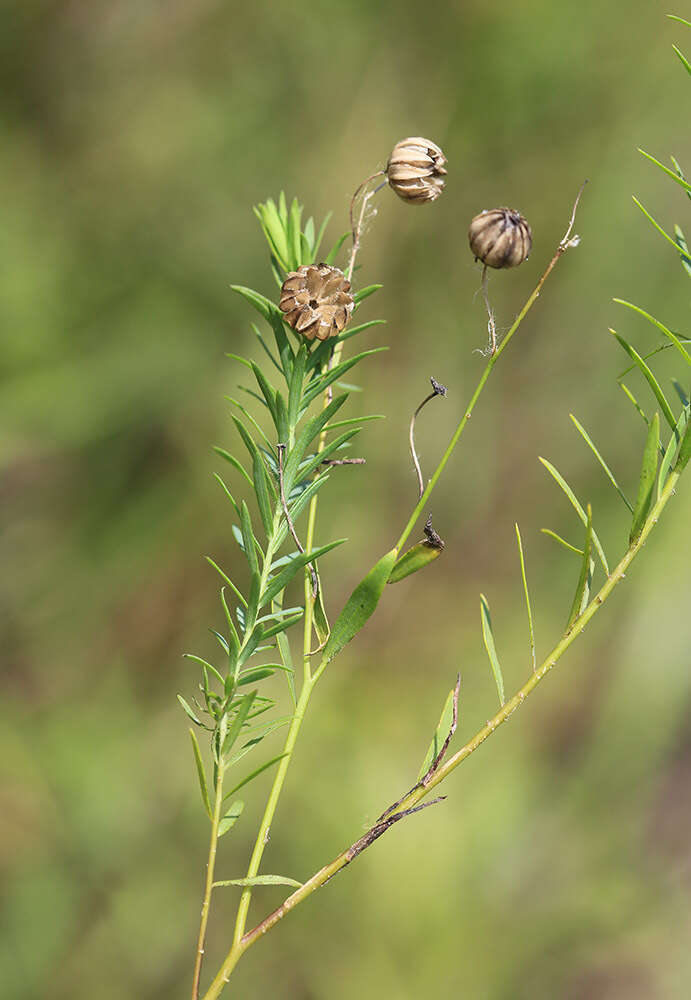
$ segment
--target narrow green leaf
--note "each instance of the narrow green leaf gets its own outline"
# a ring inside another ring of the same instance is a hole
[[[264,640],[285,631],[302,619],[304,612],[302,608],[298,613],[284,619],[265,629],[262,628],[261,639]]]
[[[515,528],[519,553],[522,581],[527,612],[529,627],[531,655],[534,671],[536,668],[536,663],[535,640],[531,607],[527,579],[522,541],[518,524],[519,523],[515,523]]]
[[[239,736],[254,701],[257,695],[257,691],[255,690],[243,696],[237,706],[236,710],[223,741],[221,751],[223,755],[227,754],[234,744]]]
[[[673,44],[672,47],[678,57],[689,74],[691,74],[691,62],[686,58],[682,52],[677,46]]]
[[[303,231],[303,235],[311,252],[314,248],[315,228],[314,219],[310,216],[306,222]],[[312,261],[308,262],[312,264]]]
[[[679,248],[677,244],[657,222],[636,197],[633,197],[633,201],[660,234],[674,247],[678,254]]]
[[[269,494],[269,485],[266,470],[262,458],[258,452],[254,458],[253,479],[254,477],[254,489],[261,518],[265,533],[269,539],[273,532],[273,515],[271,502]]]
[[[229,809],[219,822],[218,833],[219,838],[231,829],[237,821],[244,808],[244,803],[240,800],[235,800],[231,805]]]
[[[360,428],[354,428],[344,432],[332,441],[327,444],[321,451],[314,454],[303,463],[298,470],[297,474],[300,480],[304,480],[310,475],[328,458],[336,451],[340,449],[346,442],[350,440],[359,433]]]
[[[691,355],[686,351],[679,338],[663,324],[649,313],[637,306],[625,300],[614,298],[614,302],[625,306],[645,318],[668,338],[672,344],[678,351],[687,364],[691,366]]]
[[[422,569],[436,559],[442,553],[443,549],[431,545],[426,541],[415,544],[396,560],[386,583],[393,584]]]
[[[501,706],[505,705],[504,686],[503,677],[495,645],[491,621],[489,606],[485,596],[480,594],[481,614],[481,618],[483,641],[490,663],[496,684]]]
[[[212,811],[206,779],[205,772],[200,750],[196,736],[193,730],[189,729],[190,738],[191,738],[194,756],[203,803],[209,819],[212,819]]]
[[[634,348],[622,337],[613,330],[610,331],[636,364],[645,378],[654,394],[667,421],[670,425],[673,430],[676,424],[676,419],[664,394],[652,371]]]
[[[351,235],[349,231],[338,238],[325,258],[325,264],[333,265],[343,244],[347,238]]]
[[[211,663],[195,654],[187,653],[183,653],[183,658],[189,659],[199,664],[204,668],[210,670],[220,683],[223,684],[224,680],[220,672]]]
[[[253,416],[239,401],[227,395],[224,398],[242,413],[244,417],[248,420],[268,447],[271,448],[272,444],[268,437],[258,422]]]
[[[247,607],[247,602],[242,594],[239,590],[227,575],[211,557],[206,556],[205,559],[219,574],[226,583],[231,589],[237,598],[240,600],[244,607]]]
[[[313,622],[317,636],[320,645],[325,645],[330,635],[330,628],[323,601],[323,591],[317,569],[318,591],[313,606]]]
[[[213,451],[230,464],[242,475],[250,486],[252,486],[252,478],[238,459],[225,449],[224,449],[219,446],[213,446]]]
[[[675,239],[680,249],[680,256],[682,265],[689,276],[691,276],[691,252],[683,232],[679,226],[675,223]]]
[[[288,246],[286,238],[285,228],[273,199],[267,199],[266,203],[260,203],[254,210],[260,221],[273,250],[281,258],[281,262],[287,270],[288,252]]]
[[[219,484],[223,490],[226,496],[229,500],[238,516],[240,516],[240,508],[223,479],[218,473],[214,473],[214,478]]]
[[[203,726],[203,724],[197,716],[189,705],[187,701],[178,693],[177,698],[181,706],[190,719],[198,726]]]
[[[236,886],[245,887],[252,887],[270,885],[285,885],[299,888],[303,884],[295,880],[283,876],[275,875],[262,875],[249,878],[245,878],[230,880],[225,880],[213,883],[214,887]]]
[[[224,799],[231,796],[259,775],[285,757],[289,755],[288,753],[281,753],[256,769],[244,778],[227,793],[224,797]]]
[[[636,542],[642,531],[651,506],[657,473],[659,441],[659,416],[656,411],[651,421],[644,452],[637,496],[629,540],[631,545]]]
[[[379,414],[373,414],[350,418],[333,422],[324,428],[325,432],[329,432],[347,427],[358,425],[368,422],[381,419],[385,419],[385,415]]]
[[[267,667],[258,667],[250,670],[238,679],[238,687],[256,683],[266,678],[275,674],[275,670]]]
[[[263,349],[269,358],[274,367],[283,375],[283,370],[267,344],[266,343],[261,333],[256,324],[251,323],[251,327]],[[281,284],[280,275],[278,278],[279,287]]]
[[[284,397],[280,392],[276,392],[275,402],[276,418],[276,426],[279,442],[287,442],[290,434],[289,427],[289,422],[287,406]]]
[[[343,543],[346,539],[339,539],[308,552],[302,553],[296,556],[292,563],[270,580],[260,598],[262,607],[285,588],[298,570],[309,563],[319,558],[337,546]]]
[[[639,152],[645,157],[653,163],[660,169],[688,192],[691,192],[691,185],[688,183],[673,170],[667,167],[654,157],[641,148],[639,148]],[[680,56],[683,59],[679,50],[674,47],[676,51]]]
[[[330,385],[366,357],[389,349],[385,347],[383,347],[366,350],[335,366],[320,377],[313,380],[305,391],[303,398],[302,406],[303,412],[308,405]]]
[[[302,344],[295,358],[289,389],[288,408],[288,422],[291,427],[296,426],[298,421],[302,396],[302,389],[305,371],[307,356],[307,349],[305,344]]]
[[[675,471],[681,473],[685,468],[691,457],[691,420],[687,427],[684,435],[675,467]]]
[[[398,554],[396,548],[392,550],[382,557],[355,588],[333,626],[329,639],[323,652],[324,664],[333,659],[342,649],[359,632],[376,609]]]
[[[541,457],[538,459],[552,476],[568,498],[582,522],[586,526],[588,521],[586,513],[573,492],[564,479],[554,466],[545,459]],[[604,550],[594,529],[593,528],[592,533],[593,542],[606,575],[609,576],[609,568]]]
[[[670,14],[665,15],[670,19],[681,23],[687,26],[691,27],[691,22],[681,16]]]
[[[671,381],[676,392],[681,402],[683,407],[687,407],[690,401],[688,396],[680,384],[677,379],[672,378]]]
[[[555,532],[550,529],[542,528],[541,532],[552,538],[568,550],[580,556],[583,556],[583,550],[571,544]]]
[[[259,366],[255,362],[251,362],[251,367],[258,385],[274,422],[276,424],[276,389],[271,385]]]
[[[316,238],[313,244],[313,252],[314,260],[316,260],[326,228],[332,216],[333,212],[328,212],[323,220]]]
[[[375,319],[357,325],[352,327],[348,327],[339,335],[338,340],[339,342],[343,342],[353,337],[371,327],[386,324],[386,320],[380,319]]]
[[[687,405],[681,412],[675,430],[671,436],[664,454],[661,464],[658,479],[657,496],[660,497],[668,475],[672,467],[677,449],[684,438],[685,433],[690,417],[691,411]]]
[[[632,404],[647,426],[649,426],[650,422],[646,414],[640,406],[633,394],[624,383],[620,381],[619,384],[622,389]]]
[[[617,492],[631,513],[633,512],[633,507],[618,484],[612,472],[599,451],[583,427],[574,415],[570,413],[570,418],[594,455]]]
[[[308,421],[297,437],[294,446],[289,450],[284,469],[284,482],[288,496],[295,481],[298,468],[307,448],[312,441],[349,397],[344,393],[334,399],[323,409]]]
[[[230,285],[231,289],[246,299],[265,319],[270,320],[272,316],[281,318],[282,323],[282,315],[277,306],[263,295],[251,289],[242,286],[234,285]]]
[[[251,436],[248,432],[239,418],[233,414],[231,414],[231,418],[251,457],[254,461],[254,456],[257,451],[257,448]]]
[[[246,503],[243,499],[241,507],[241,527],[244,551],[249,565],[250,571],[253,577],[259,575],[259,570],[256,551],[254,543],[254,538],[249,511]]]
[[[230,669],[233,670],[237,661],[237,657],[240,645],[240,641],[225,597],[225,588],[222,588],[220,594],[222,604],[224,611],[229,632],[229,657]]]
[[[374,293],[382,288],[383,284],[374,284],[367,286],[354,293],[353,297],[356,307],[364,300]]]
[[[566,631],[568,632],[575,621],[579,616],[587,603],[590,584],[594,570],[594,563],[591,557],[592,541],[592,510],[590,504],[587,504],[587,522],[584,547],[580,573],[574,598],[567,623]]]
[[[455,688],[452,688],[447,697],[437,726],[417,776],[419,782],[427,772],[440,751],[452,727],[454,711],[454,702]]]

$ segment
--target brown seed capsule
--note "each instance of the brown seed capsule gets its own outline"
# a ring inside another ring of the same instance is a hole
[[[310,341],[316,338],[321,341],[339,334],[344,328],[353,309],[354,301],[350,291],[350,283],[340,269],[321,263],[316,265],[302,265],[297,271],[288,273],[282,286],[279,307],[285,314],[285,318],[291,327]]]
[[[532,245],[532,234],[529,224],[517,211],[504,207],[492,210],[485,210],[472,219],[469,229],[469,243],[476,260],[480,260],[486,265],[493,268],[504,268],[516,266],[528,258]]]
[[[445,168],[446,160],[442,151],[435,143],[420,137],[409,137],[397,143],[392,152],[385,171],[390,186],[399,197],[414,204],[420,204],[433,201],[441,194],[445,183],[444,178],[447,172]]]

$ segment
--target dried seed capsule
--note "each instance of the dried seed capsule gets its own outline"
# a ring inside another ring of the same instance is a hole
[[[532,234],[529,224],[517,211],[504,207],[492,210],[485,210],[472,219],[469,229],[469,243],[476,260],[480,260],[486,265],[493,268],[504,268],[516,266],[526,260],[532,247]]]
[[[416,205],[435,200],[441,193],[445,183],[444,178],[447,172],[445,168],[446,160],[442,151],[435,143],[420,137],[409,137],[397,143],[392,152],[385,171],[390,186],[399,197]]]
[[[279,307],[285,314],[285,318],[291,327],[310,341],[316,338],[321,341],[339,334],[344,328],[353,309],[354,301],[350,291],[350,284],[341,270],[324,263],[314,265],[303,265],[296,271],[288,274],[282,286]]]

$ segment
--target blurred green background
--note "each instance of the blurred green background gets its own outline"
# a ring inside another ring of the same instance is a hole
[[[412,782],[454,675],[463,671],[461,739],[495,711],[496,695],[480,640],[478,593],[488,594],[509,691],[530,669],[513,524],[522,525],[540,655],[563,629],[578,566],[538,530],[548,525],[577,543],[580,526],[536,456],[553,459],[594,513],[612,560],[625,547],[629,517],[567,418],[575,411],[633,494],[646,430],[615,383],[625,358],[606,328],[613,325],[643,351],[658,343],[651,327],[610,300],[633,299],[675,329],[688,329],[690,283],[679,262],[630,201],[634,191],[665,226],[691,226],[684,193],[635,152],[638,145],[691,169],[690,82],[670,45],[691,51],[691,31],[664,18],[667,6],[651,2],[560,4],[316,2],[305,4],[24,0],[4,5],[0,52],[0,313],[2,324],[0,430],[2,660],[0,835],[0,993],[9,998],[171,998],[188,996],[208,838],[183,717],[174,693],[191,694],[198,678],[182,651],[213,652],[207,626],[221,624],[216,578],[201,556],[239,566],[210,445],[238,446],[223,396],[243,379],[224,351],[252,351],[249,307],[228,289],[232,281],[275,295],[252,205],[283,188],[319,217],[334,208],[330,239],[344,231],[350,194],[403,136],[421,134],[440,142],[450,161],[447,189],[437,204],[413,210],[383,190],[361,251],[361,283],[385,282],[359,315],[388,319],[365,346],[392,344],[359,370],[365,395],[353,397],[349,413],[385,412],[357,441],[367,467],[340,470],[321,506],[319,539],[351,538],[322,564],[331,615],[403,525],[416,494],[406,441],[408,417],[435,374],[450,390],[421,416],[418,438],[424,470],[431,471],[481,370],[486,333],[479,279],[464,236],[471,215],[500,203],[521,209],[534,227],[534,254],[517,272],[492,274],[489,291],[505,331],[554,250],[582,179],[591,178],[576,225],[583,244],[564,259],[494,376],[431,506],[447,550],[428,572],[389,589],[376,618],[337,662],[315,694],[263,867],[303,879],[356,837]],[[447,803],[404,822],[246,955],[229,996],[306,1000],[455,995],[481,1000],[688,997],[691,867],[691,583],[688,542],[691,484],[685,482],[629,578],[528,705],[446,784]],[[268,778],[248,793],[245,814],[221,844],[219,878],[242,875]],[[236,890],[216,895],[205,971],[214,969],[229,941]],[[256,893],[256,919],[281,901],[281,888]],[[665,381],[672,371],[670,351],[657,368]]]

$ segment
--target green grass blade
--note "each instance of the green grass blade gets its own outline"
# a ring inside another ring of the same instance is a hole
[[[641,148],[639,148],[639,152],[645,157],[653,163],[667,175],[688,192],[691,193],[691,185],[675,171],[667,167],[654,157]]]
[[[580,556],[583,556],[583,550],[571,544],[555,532],[550,529],[542,528],[540,532],[552,538],[568,550]]]
[[[665,418],[673,431],[676,424],[676,419],[668,402],[659,384],[652,371],[643,359],[633,347],[622,337],[613,330],[609,330],[636,364],[639,369],[648,383],[659,404]]]
[[[564,479],[554,466],[545,459],[540,456],[539,460],[559,485],[571,503],[585,527],[589,521],[586,513],[573,492]],[[597,552],[605,574],[609,577],[609,568],[604,550],[596,533],[593,528],[592,533],[593,543]]]
[[[515,523],[515,528],[519,553],[522,581],[528,619],[530,640],[531,656],[534,671],[536,668],[536,651],[532,612],[529,594],[522,541],[518,523]]]
[[[622,305],[637,313],[646,319],[666,336],[677,350],[688,365],[691,366],[691,357],[682,344],[680,339],[658,320],[641,308],[625,300],[614,298],[614,302]]]
[[[252,478],[238,459],[225,449],[219,446],[213,446],[213,451],[225,460],[239,472],[250,486],[253,487],[253,483]],[[236,506],[234,500],[233,501],[234,506]]]
[[[209,819],[212,819],[212,810],[208,790],[204,767],[198,742],[194,732],[190,727],[189,732],[192,744],[195,761],[202,798],[203,803]]]
[[[585,540],[581,564],[581,568],[578,582],[567,624],[566,631],[568,632],[575,621],[583,611],[588,601],[590,584],[594,569],[594,563],[591,557],[592,541],[592,510],[590,504],[587,504],[587,519]]]
[[[504,684],[503,677],[495,645],[491,621],[489,606],[485,596],[481,594],[480,598],[481,618],[483,641],[490,663],[496,684],[501,706],[505,705]]]
[[[675,240],[663,229],[635,196],[633,196],[633,201],[659,233],[674,247],[678,254],[679,248]]]
[[[657,476],[658,455],[660,435],[659,415],[656,411],[651,422],[644,451],[638,491],[629,540],[631,545],[636,542],[642,531],[652,503],[654,489]]]
[[[691,63],[687,59],[682,52],[677,46],[673,44],[672,48],[686,69],[689,74],[691,74]]]
[[[608,478],[623,501],[631,513],[633,513],[633,506],[627,498],[617,482],[612,472],[599,451],[583,427],[574,415],[570,413],[570,418],[603,469]]]
[[[224,795],[224,799],[230,797],[240,789],[246,785],[259,775],[275,764],[287,755],[286,753],[281,753],[263,764],[248,775],[237,784],[228,792]]]
[[[680,16],[672,14],[665,15],[670,19],[681,23],[691,28],[691,22],[684,18]]]

